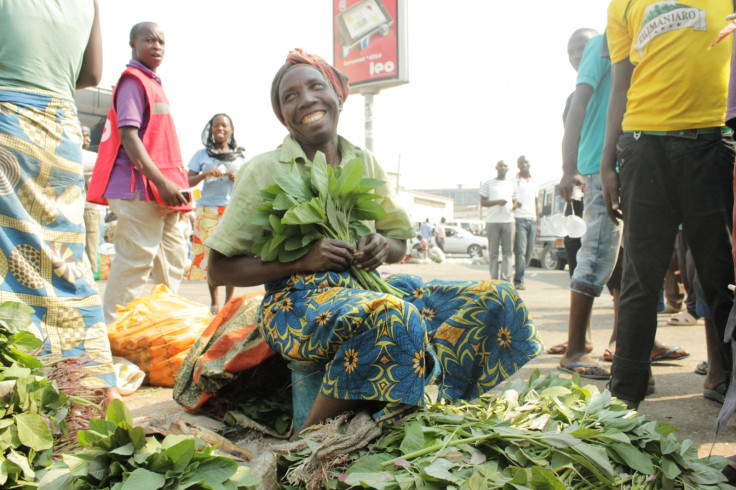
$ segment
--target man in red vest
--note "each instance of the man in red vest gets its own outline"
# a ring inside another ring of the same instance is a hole
[[[131,29],[130,40],[132,59],[113,90],[113,106],[109,112],[88,194],[88,201],[108,205],[118,218],[115,241],[115,251],[103,302],[106,323],[116,320],[117,305],[123,306],[142,295],[148,277],[152,274],[155,282],[164,284],[173,292],[177,291],[184,272],[186,256],[186,240],[179,223],[181,213],[191,211],[190,199],[182,190],[188,188],[187,176],[182,161],[179,144],[167,99],[156,71],[163,59],[165,48],[164,32],[153,22],[138,23]]]

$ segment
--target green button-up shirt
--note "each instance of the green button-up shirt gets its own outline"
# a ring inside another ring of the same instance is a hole
[[[252,245],[265,234],[263,227],[249,222],[249,217],[256,212],[263,200],[259,193],[263,189],[275,183],[274,175],[280,172],[298,171],[304,176],[304,166],[308,161],[304,152],[292,135],[287,135],[279,148],[256,156],[242,167],[237,176],[231,200],[217,226],[204,244],[228,257],[239,255],[252,255]],[[363,176],[382,180],[387,183],[374,191],[385,197],[376,201],[386,210],[386,215],[374,222],[364,223],[373,231],[377,231],[387,238],[406,239],[414,237],[415,233],[406,213],[399,204],[395,194],[389,184],[389,179],[372,154],[352,144],[344,138],[339,137],[339,144],[342,157],[341,166],[351,160],[362,156],[363,164]],[[292,161],[297,163],[292,168]]]

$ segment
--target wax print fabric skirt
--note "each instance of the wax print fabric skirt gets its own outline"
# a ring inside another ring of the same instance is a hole
[[[94,387],[115,386],[115,377],[107,332],[99,296],[85,250],[85,231],[83,218],[85,195],[81,159],[82,133],[74,101],[50,92],[30,89],[0,87],[0,301],[21,302],[33,307],[33,332],[44,340],[42,354],[52,354],[65,357],[81,357],[84,363],[85,384]]]
[[[186,279],[191,280],[202,280],[207,278],[208,257],[209,253],[204,244],[209,235],[215,228],[218,222],[225,210],[225,206],[202,206],[195,209],[196,217],[192,238],[193,251],[194,257],[191,265],[186,274]]]
[[[404,298],[362,289],[348,273],[324,273],[298,275],[268,284],[258,321],[267,343],[287,360],[309,368],[325,370],[320,391],[325,396],[341,399],[358,399],[385,402],[385,408],[373,417],[389,421],[394,413],[424,406],[424,387],[427,382],[437,383],[442,400],[472,399],[496,386],[541,352],[542,346],[527,310],[517,293],[508,283],[495,281],[434,281],[423,284],[418,277],[405,275],[388,276],[387,282],[406,293]],[[432,373],[425,363],[427,357],[433,360]]]

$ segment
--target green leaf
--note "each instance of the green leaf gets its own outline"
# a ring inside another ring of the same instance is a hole
[[[308,184],[297,172],[281,172],[274,175],[274,179],[278,185],[294,199],[302,203],[311,199],[313,196]]]
[[[215,456],[211,456],[207,460],[200,462],[197,472],[189,479],[192,481],[204,480],[207,484],[217,483],[221,483],[227,480],[236,473],[238,466],[234,460],[228,458]]]
[[[118,426],[122,423],[126,423],[128,427],[133,427],[132,417],[130,412],[126,405],[120,399],[114,399],[108,406],[106,414],[106,420]]]
[[[368,177],[364,177],[359,181],[359,186],[363,192],[369,190],[378,188],[386,184],[386,182],[382,180]]]
[[[344,483],[349,486],[373,488],[379,490],[395,488],[395,483],[393,475],[387,472],[367,473],[359,473],[350,473],[345,480]]]
[[[324,212],[320,213],[311,200],[294,207],[286,212],[282,220],[282,223],[287,224],[299,225],[313,223],[322,223],[326,218]]]
[[[182,472],[189,464],[195,452],[195,442],[193,438],[189,437],[166,449],[166,456],[174,462],[174,466],[172,470],[178,473]]]
[[[166,480],[164,476],[148,470],[144,468],[138,468],[129,474],[125,480],[120,490],[140,490],[144,489],[149,490],[153,490],[161,488],[166,484]]]
[[[13,335],[10,339],[10,343],[16,348],[21,350],[26,353],[34,351],[42,345],[43,341],[37,337],[32,333],[28,331],[22,331]]]
[[[18,427],[18,436],[22,444],[35,450],[40,451],[51,448],[53,444],[53,438],[50,430],[44,419],[41,415],[30,413],[22,413],[14,416]]]
[[[639,472],[649,475],[654,474],[654,467],[650,456],[648,453],[640,451],[630,444],[614,444],[607,446],[613,451],[622,459],[627,466]]]
[[[311,165],[310,172],[310,180],[312,186],[323,199],[327,196],[329,179],[328,172],[328,166],[326,162],[325,155],[321,152],[317,152]]]
[[[278,184],[274,183],[265,188],[260,191],[260,195],[265,198],[273,200],[282,190]]]
[[[449,482],[459,484],[463,481],[450,473],[450,470],[455,467],[455,464],[448,460],[443,458],[438,458],[429,465],[423,468],[423,472],[435,479]]]
[[[77,478],[65,468],[61,467],[52,467],[43,476],[39,482],[38,490],[72,490],[74,487],[74,483]],[[0,482],[1,484],[5,482]]]
[[[276,236],[284,234],[283,233],[284,226],[282,225],[281,220],[275,215],[270,213],[269,218],[269,222],[274,232],[275,237]]]
[[[13,449],[9,449],[5,456],[9,462],[11,462],[17,466],[23,472],[24,476],[31,479],[35,478],[35,472],[31,468],[30,464],[26,456],[20,454]]]
[[[361,180],[363,172],[363,166],[361,158],[355,158],[346,163],[342,167],[341,174],[338,181],[338,186],[340,196],[345,196],[357,189]]]
[[[355,206],[351,212],[351,218],[359,220],[375,220],[385,216],[386,212],[382,207],[373,200],[363,199],[359,199]]]
[[[11,301],[7,301],[0,304],[0,325],[10,333],[15,333],[21,330],[26,330],[32,321],[32,317],[34,312],[33,308],[23,303]]]
[[[422,425],[418,422],[414,421],[409,423],[405,426],[405,435],[400,445],[401,454],[408,454],[419,450],[425,448],[425,440]]]
[[[289,250],[283,249],[279,252],[278,256],[279,262],[285,263],[292,262],[302,257],[308,253],[311,247],[303,247],[295,250]]]
[[[295,199],[287,193],[282,190],[276,197],[273,202],[273,210],[287,210],[294,206],[299,204],[304,201],[299,201]]]

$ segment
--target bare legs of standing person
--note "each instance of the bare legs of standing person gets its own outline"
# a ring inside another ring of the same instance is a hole
[[[211,313],[216,315],[219,311],[220,307],[218,289],[216,286],[214,286],[208,282],[208,287],[210,295],[211,301]],[[225,289],[226,291],[225,304],[232,298],[234,291],[234,286],[226,286]]]

